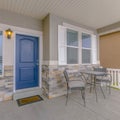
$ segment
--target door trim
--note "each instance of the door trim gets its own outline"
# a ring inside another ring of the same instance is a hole
[[[13,65],[13,93],[14,93],[16,92],[15,87],[15,62],[16,64],[15,60],[16,56],[15,55],[16,51],[15,53],[16,47],[16,34],[21,34],[33,36],[39,37],[39,65],[40,63],[39,68],[39,83],[41,83],[38,88],[41,88],[42,87],[42,83],[41,74],[42,76],[41,72],[42,66],[43,50],[43,35],[42,31],[34,30],[32,29],[19,27],[6,24],[4,24],[0,23],[0,30],[3,31],[4,35],[3,36],[3,55],[4,53],[4,40],[8,40],[5,36],[5,30],[9,28],[11,28],[13,32],[13,34],[11,40],[13,40],[14,44],[14,53],[13,57],[14,55],[13,61],[14,59],[13,64],[11,63],[10,65]],[[4,59],[3,61],[3,66],[4,64]]]
[[[16,47],[17,45],[16,50],[16,71],[15,69],[16,75],[15,73],[16,77],[16,88],[15,88],[16,90],[32,88],[40,86],[39,85],[39,38],[34,36],[24,35],[20,34],[16,34]],[[32,57],[27,56],[26,58],[26,52]],[[29,50],[29,51],[26,50],[27,46]],[[33,54],[30,54],[31,52]],[[20,58],[20,62],[19,60]],[[31,50],[33,51],[30,51]]]
[[[16,90],[16,85],[15,87],[16,83],[16,79],[15,81],[16,73],[15,69],[16,67],[16,34],[26,35],[31,36],[38,37],[39,38],[38,43],[39,43],[38,47],[39,55],[39,86],[37,87],[33,87],[36,88],[41,88],[42,86],[42,75],[41,77],[42,74],[41,73],[42,69],[41,71],[42,67],[42,32],[38,31],[37,32],[33,30],[24,29],[23,31],[23,28],[21,33],[20,29],[21,31],[21,28],[18,29],[20,30],[14,31],[14,37],[13,35],[14,39],[14,47],[15,45],[14,50],[14,71],[13,69],[14,73],[14,81],[13,79],[14,87],[13,92],[15,93],[16,92],[20,92],[18,91],[22,92],[23,91],[24,92],[26,90],[31,90],[31,88],[24,89],[18,90]]]

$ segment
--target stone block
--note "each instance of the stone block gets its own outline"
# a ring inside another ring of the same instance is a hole
[[[13,76],[13,71],[5,71],[4,74],[4,76],[8,77],[9,76]]]
[[[4,70],[6,71],[7,70],[12,70],[13,72],[13,66],[4,66]]]
[[[13,93],[11,92],[10,94],[9,92],[5,94],[3,98],[4,101],[8,100],[12,100],[13,98]]]
[[[13,88],[13,82],[8,82],[6,83],[5,84],[5,88]]]
[[[4,91],[0,91],[0,101],[4,101],[4,97],[5,93]]]
[[[3,87],[5,83],[5,80],[0,80],[0,87]]]
[[[86,67],[87,66],[80,65],[68,66],[70,65],[56,66],[55,65],[47,66],[49,65],[45,66],[43,64],[43,68],[46,68],[42,74],[43,84],[44,91],[46,95],[49,98],[60,96],[66,94],[66,82],[63,72],[66,68],[70,70],[71,71],[69,75],[70,79],[70,80],[79,79],[79,75],[77,74],[78,70],[79,70]],[[76,71],[76,75],[74,74]],[[46,74],[47,72],[47,76],[46,78]]]

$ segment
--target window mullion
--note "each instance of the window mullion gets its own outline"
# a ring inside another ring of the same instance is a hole
[[[79,31],[79,64],[82,64],[82,40],[81,31]]]

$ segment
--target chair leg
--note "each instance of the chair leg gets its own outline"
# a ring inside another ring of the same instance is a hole
[[[89,91],[91,94],[92,90],[92,82],[90,85],[90,91]]]
[[[96,89],[96,84],[94,82],[94,88],[96,96],[96,102],[98,102],[97,90]]]
[[[111,94],[111,85],[110,87],[111,83],[109,81],[109,94]]]
[[[107,83],[109,82],[106,82],[106,91],[108,87],[109,91],[109,94],[111,94],[111,82]]]
[[[67,87],[67,91],[66,100],[66,105],[67,105],[69,94],[69,89]]]
[[[81,89],[81,92],[82,98],[84,102],[84,108],[86,106],[85,95],[85,89]]]
[[[101,85],[100,83],[100,88],[104,98],[105,98],[105,95]]]
[[[91,78],[90,89],[90,94],[92,91],[92,86],[93,88],[92,84],[93,86],[92,82],[92,78],[93,79],[91,74],[90,78],[91,76],[90,80]]]

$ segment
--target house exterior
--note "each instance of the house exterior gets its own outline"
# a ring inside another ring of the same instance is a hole
[[[42,73],[43,87],[44,94],[50,98],[66,94],[66,83],[64,79],[63,72],[64,69],[66,68],[79,70],[81,65],[81,67],[85,65],[89,66],[98,65],[99,63],[98,46],[97,31],[93,29],[86,26],[81,25],[69,20],[53,15],[50,14],[44,18],[43,23],[43,75]]]
[[[16,90],[16,68],[17,65],[16,60],[18,54],[19,56],[18,52],[16,52],[17,47],[16,46],[16,36],[18,35],[33,36],[39,39],[39,48],[43,48],[40,46],[42,46],[41,41],[42,43],[42,22],[38,20],[28,17],[14,13],[3,10],[0,10],[0,33],[1,47],[2,45],[1,51],[2,49],[1,58],[3,60],[0,60],[1,62],[1,72],[2,70],[0,77],[0,101],[15,99],[14,93],[17,93]],[[13,32],[11,39],[8,39],[6,36],[6,32],[5,32],[9,27]],[[37,85],[32,92],[40,92],[41,84]],[[19,93],[23,93],[28,94],[27,92],[25,93],[26,90],[24,88],[24,93],[22,89],[18,91],[20,92]],[[40,53],[39,57],[39,61],[41,61],[42,58]],[[24,55],[24,50],[26,47],[22,48],[23,52],[24,57],[26,53]],[[39,74],[41,74],[41,68],[40,69],[39,67]],[[40,83],[41,78],[38,78],[39,82]],[[29,45],[32,44],[32,42],[29,42]],[[30,74],[27,76],[31,77]],[[29,46],[27,47],[31,48]],[[41,67],[41,62],[40,65],[40,66]],[[20,49],[19,52],[21,51]],[[32,90],[27,90],[30,91]],[[19,94],[18,96],[20,96]],[[41,52],[41,49],[40,50]]]
[[[0,62],[1,60],[1,66],[0,89],[0,101],[15,99],[26,96],[37,94],[41,94],[41,90],[49,98],[50,98],[66,94],[66,85],[65,80],[63,75],[63,71],[65,68],[74,69],[79,69],[83,66],[94,66],[99,64],[98,43],[98,38],[96,30],[91,28],[60,17],[56,16],[52,14],[47,15],[43,20],[44,21],[39,21],[35,19],[9,12],[5,11],[0,11],[0,37],[2,49],[1,57]],[[9,28],[13,30],[12,39],[8,39],[6,36],[5,30]]]

